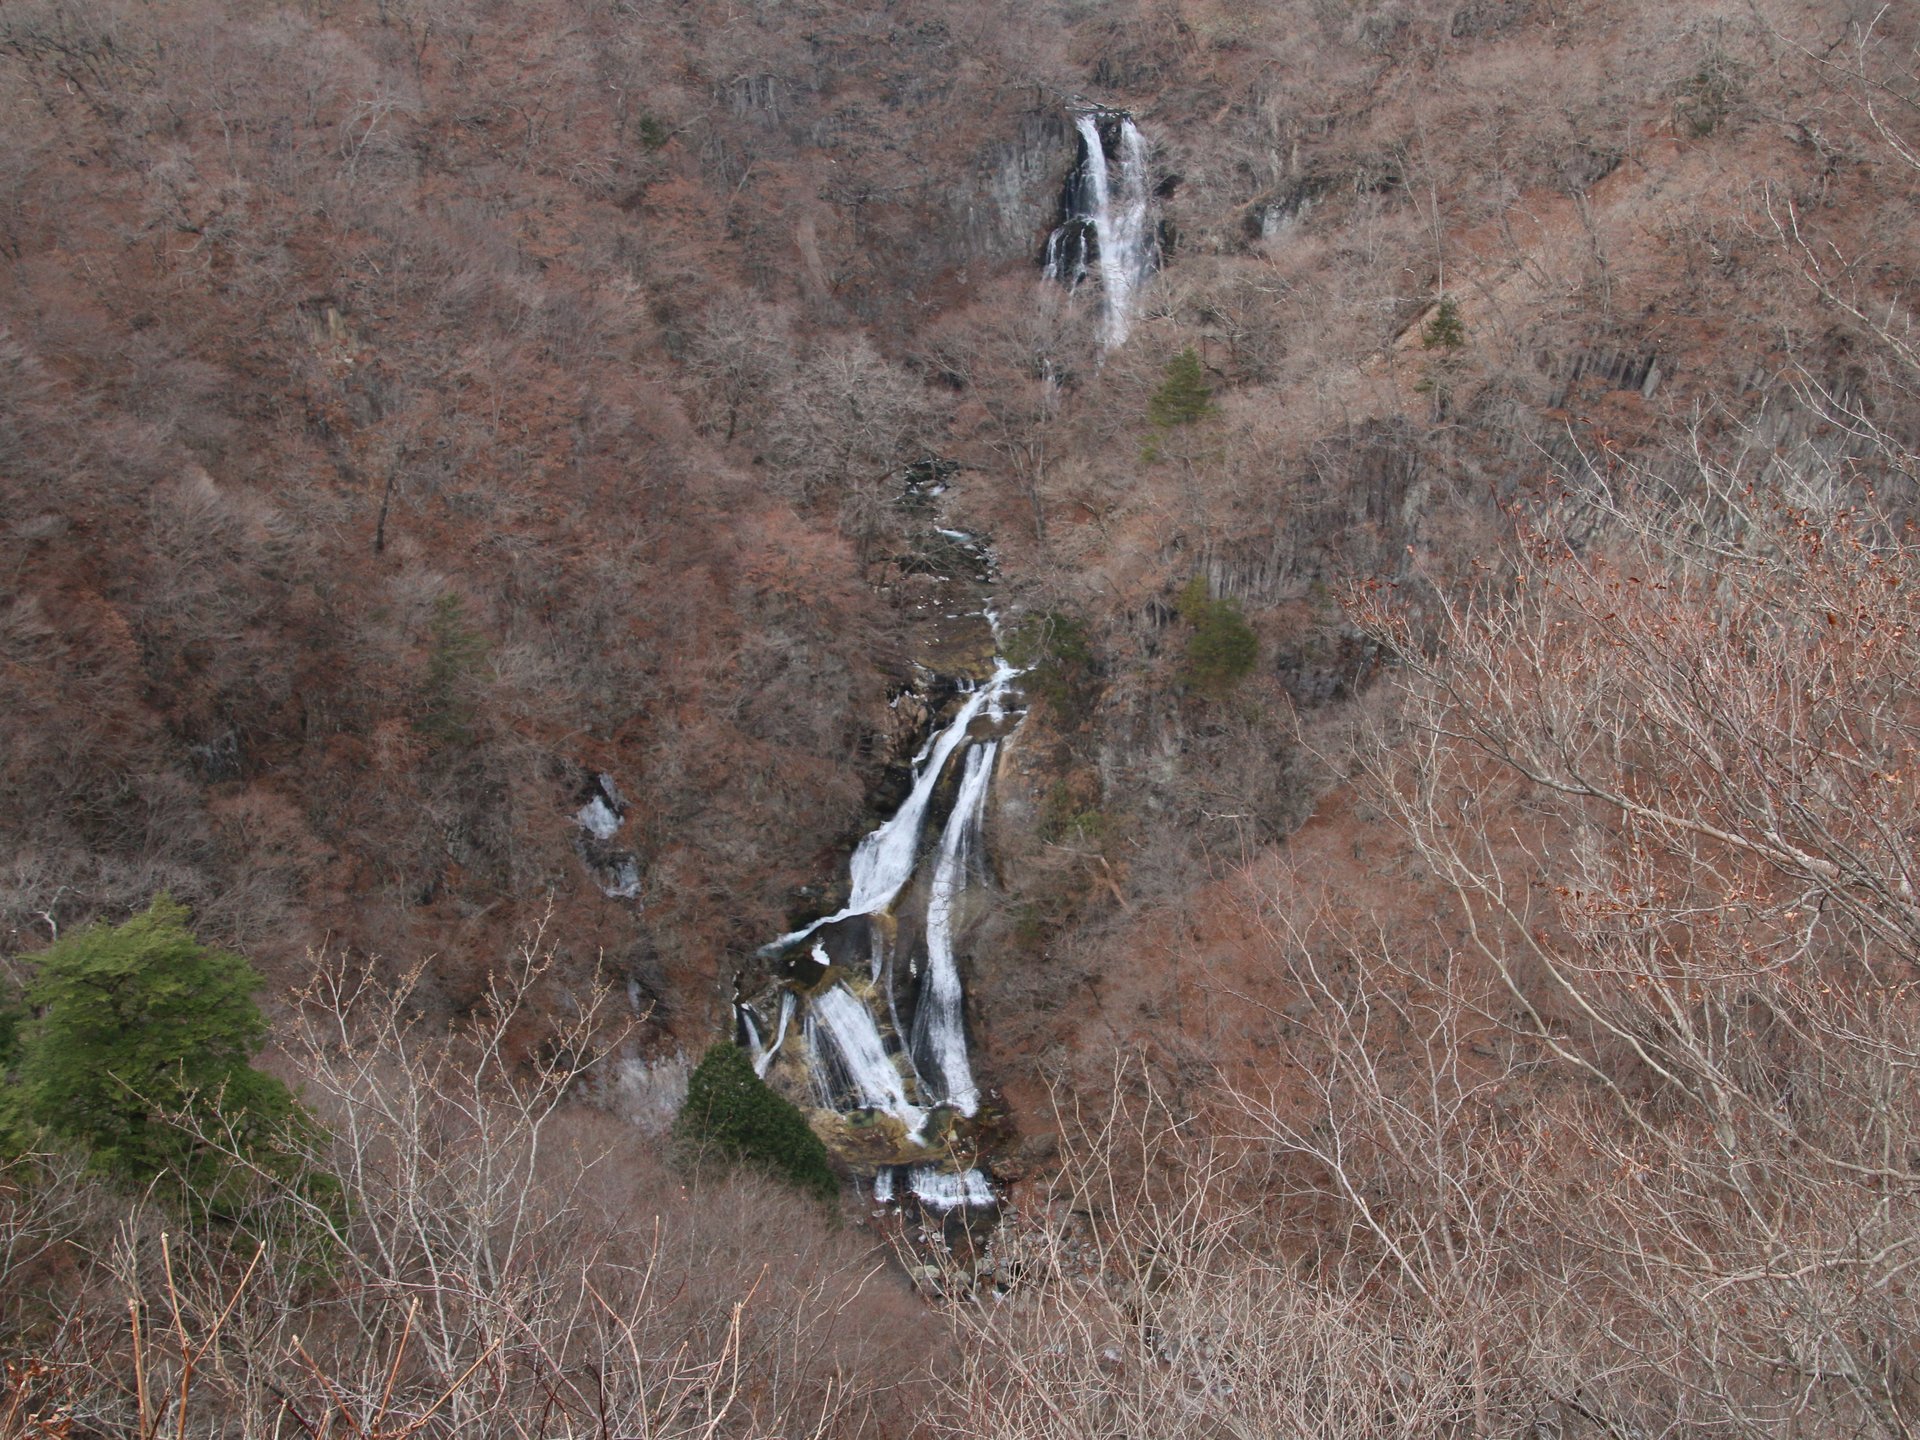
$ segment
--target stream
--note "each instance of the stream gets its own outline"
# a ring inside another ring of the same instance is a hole
[[[751,983],[735,992],[736,1033],[763,1079],[801,1107],[830,1149],[887,1206],[908,1198],[935,1214],[988,1210],[998,1204],[983,1152],[994,1120],[973,1069],[966,1019],[966,968],[971,940],[993,901],[995,868],[986,842],[993,789],[1021,715],[1017,670],[1001,657],[993,611],[957,614],[942,605],[936,651],[975,659],[939,662],[947,674],[922,667],[915,688],[932,706],[928,732],[912,763],[905,797],[850,853],[845,905],[760,947]],[[1147,142],[1128,112],[1094,106],[1075,113],[1076,153],[1063,185],[1059,221],[1045,242],[1044,279],[1098,291],[1100,346],[1109,350],[1125,342],[1142,288],[1161,259]],[[990,552],[974,536],[935,524],[926,532],[960,560],[921,569],[984,598],[993,570]],[[937,459],[908,474],[908,500],[931,505],[956,467]],[[583,812],[581,823],[596,833],[618,819],[610,815]]]

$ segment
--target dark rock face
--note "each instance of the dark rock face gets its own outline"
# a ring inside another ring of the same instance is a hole
[[[1549,409],[1563,405],[1574,385],[1583,380],[1617,390],[1636,391],[1650,397],[1662,378],[1657,352],[1614,349],[1582,349],[1560,357],[1542,356],[1542,368],[1554,377],[1554,388],[1548,399]]]
[[[1329,176],[1306,175],[1291,179],[1249,202],[1240,213],[1241,236],[1248,242],[1274,239],[1305,218],[1317,200],[1335,187]]]
[[[1460,39],[1481,38],[1499,33],[1523,21],[1532,9],[1531,0],[1474,0],[1454,12],[1449,27],[1451,38]]]
[[[1030,109],[1018,116],[1012,136],[980,152],[973,183],[949,195],[949,208],[955,217],[952,232],[960,236],[963,259],[1007,262],[1029,253],[1057,216],[1054,200],[1062,179],[1062,162],[1073,132],[1060,108],[1051,104]]]

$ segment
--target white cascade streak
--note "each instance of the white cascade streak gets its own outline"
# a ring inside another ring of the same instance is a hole
[[[912,876],[927,808],[948,759],[964,740],[973,721],[989,704],[998,704],[1001,693],[1019,671],[1001,661],[989,682],[970,696],[955,717],[922,754],[912,790],[893,816],[862,839],[850,862],[851,898],[844,909],[776,940],[768,949],[780,951],[828,925],[885,910]]]
[[[977,1168],[958,1174],[939,1171],[929,1167],[914,1167],[908,1174],[908,1188],[921,1204],[931,1209],[946,1211],[961,1207],[982,1208],[996,1204],[990,1181]]]
[[[749,1052],[753,1059],[756,1073],[764,1075],[762,1061],[765,1051],[751,1011],[743,1005],[735,1007],[747,1039]]]
[[[772,1045],[762,1052],[757,1050],[757,1035],[754,1062],[755,1073],[763,1078],[780,1051],[785,1040],[796,1005],[795,996],[790,991],[783,994],[776,1034]],[[749,1017],[748,1024],[751,1033],[752,1022]]]
[[[966,1117],[976,1114],[980,1097],[970,1068],[964,1028],[964,993],[954,951],[954,908],[968,880],[974,837],[978,831],[999,742],[988,741],[969,749],[954,805],[943,833],[929,893],[926,923],[928,966],[915,1011],[915,1052],[924,1062],[924,1070],[935,1100],[947,1102]]]
[[[813,1092],[815,1102],[821,1109],[833,1109],[834,1101],[822,1061],[817,1021],[810,1010],[802,1023],[802,1037],[806,1058],[806,1070]]]
[[[1102,206],[1095,216],[1105,311],[1104,343],[1111,349],[1127,340],[1136,293],[1147,276],[1152,261],[1146,141],[1129,117],[1120,124],[1121,154],[1117,195],[1110,195],[1103,164],[1099,192]],[[1093,145],[1099,149],[1097,130],[1093,135]],[[1082,116],[1082,124],[1090,128],[1090,118]]]
[[[600,794],[596,794],[576,812],[576,823],[600,840],[605,841],[611,840],[621,827],[622,819]]]
[[[1147,141],[1130,117],[1088,110],[1075,117],[1083,153],[1076,183],[1069,189],[1069,212],[1047,242],[1043,271],[1046,278],[1076,285],[1088,274],[1083,227],[1092,229],[1094,258],[1102,290],[1101,338],[1104,349],[1116,348],[1128,339],[1137,295],[1156,262]],[[1117,142],[1118,155],[1110,155],[1100,133],[1102,119],[1109,119]]]
[[[898,1118],[918,1144],[927,1111],[911,1102],[900,1070],[886,1052],[881,1034],[869,1009],[845,986],[835,985],[811,998],[810,1012],[837,1053],[864,1106]]]

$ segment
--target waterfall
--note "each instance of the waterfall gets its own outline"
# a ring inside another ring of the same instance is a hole
[[[1102,343],[1111,350],[1127,340],[1136,295],[1157,261],[1146,141],[1130,116],[1120,112],[1083,111],[1076,118],[1080,154],[1062,195],[1062,222],[1048,237],[1044,261],[1045,276],[1075,286],[1096,273],[1102,289]]]
[[[757,1074],[765,1074],[763,1059],[766,1055],[752,1012],[744,1005],[736,1003],[735,1010],[740,1029],[740,1041],[752,1056]]]
[[[606,896],[619,899],[639,899],[642,887],[638,858],[632,851],[619,849],[614,842],[625,821],[628,803],[621,795],[613,776],[603,772],[597,775],[588,790],[585,802],[574,814],[574,822],[583,833],[576,837],[576,846]]]
[[[988,683],[973,693],[955,717],[915,758],[917,769],[912,790],[895,814],[861,841],[850,862],[851,896],[845,908],[764,946],[762,954],[778,953],[823,928],[850,918],[877,913],[892,904],[913,873],[926,811],[949,757],[965,739],[969,727],[986,706],[1000,706],[1003,691],[1018,672],[1002,660]]]
[[[776,1035],[771,1045],[763,1050],[759,1048],[758,1037],[749,1013],[746,1017],[746,1024],[751,1038],[755,1072],[763,1078],[779,1053],[786,1038],[795,1007],[795,997],[789,992],[783,994]]]
[[[862,1107],[877,1110],[900,1120],[916,1143],[922,1133],[927,1111],[910,1100],[901,1071],[886,1053],[884,1041],[870,1010],[849,990],[838,984],[811,998],[810,1012],[836,1053],[848,1081]]]
[[[994,1205],[996,1201],[991,1185],[986,1176],[976,1169],[958,1173],[941,1172],[930,1167],[915,1167],[909,1172],[908,1186],[912,1194],[926,1207],[942,1211],[963,1207],[979,1208]]]
[[[950,1104],[963,1115],[973,1116],[978,1110],[978,1091],[971,1072],[964,1031],[964,998],[953,947],[953,915],[955,903],[967,884],[974,838],[978,833],[998,742],[987,740],[966,753],[965,768],[952,811],[941,840],[929,894],[926,922],[928,964],[915,1008],[913,1049],[936,1100]]]
[[[805,1103],[845,1119],[821,1125],[856,1167],[873,1172],[876,1201],[909,1198],[932,1212],[996,1204],[990,1180],[974,1163],[975,1133],[967,1124],[982,1108],[967,1048],[964,987],[959,958],[971,912],[965,897],[981,875],[984,816],[1005,729],[1019,714],[1014,667],[996,657],[991,675],[974,685],[962,682],[952,718],[930,731],[911,763],[913,781],[897,809],[859,842],[849,860],[849,899],[841,909],[762,947],[761,955],[777,962],[778,1024],[769,1046],[762,1031],[772,1028],[769,994],[740,1007],[742,1036],[761,1075]],[[936,802],[947,807],[934,842],[925,844]],[[775,1066],[791,1031],[799,1054]],[[898,1126],[872,1124],[875,1115],[896,1121]]]
[[[943,1212],[959,1208],[984,1208],[997,1204],[997,1198],[989,1180],[978,1168],[956,1173],[941,1171],[930,1166],[896,1167],[883,1166],[874,1175],[872,1197],[880,1205],[890,1205],[898,1198],[900,1177],[904,1173],[907,1191],[926,1209]]]

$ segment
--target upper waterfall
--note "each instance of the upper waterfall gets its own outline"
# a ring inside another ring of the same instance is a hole
[[[1104,347],[1111,349],[1126,341],[1139,289],[1157,264],[1158,249],[1152,215],[1148,144],[1130,116],[1122,112],[1090,110],[1075,116],[1079,142],[1078,156],[1062,191],[1062,221],[1048,237],[1045,255],[1045,275],[1073,286],[1096,274],[1101,286],[1101,336]]]

